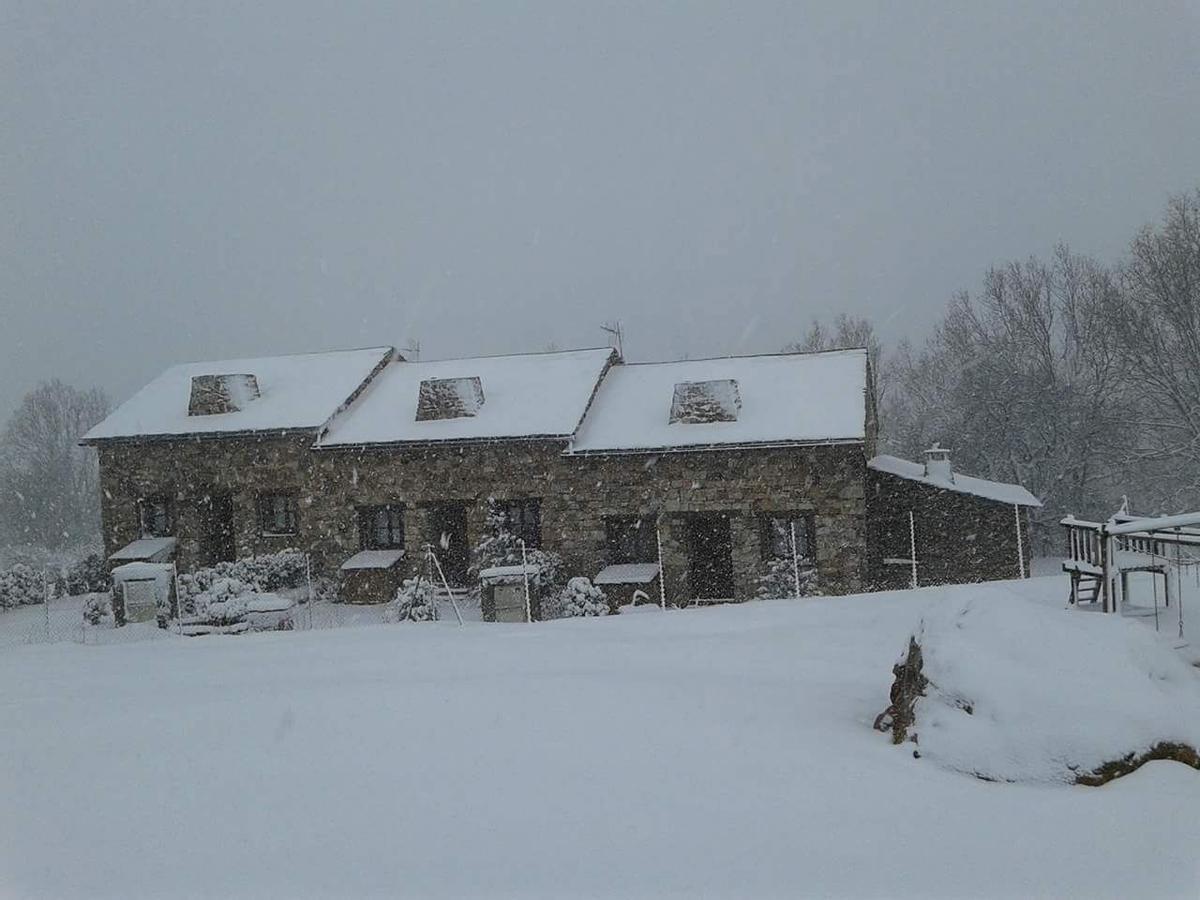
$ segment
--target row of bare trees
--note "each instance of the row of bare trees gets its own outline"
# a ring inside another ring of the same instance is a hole
[[[1200,503],[1200,191],[1172,197],[1160,221],[1139,231],[1123,259],[1107,264],[1058,247],[1050,258],[1010,263],[988,271],[978,292],[956,295],[924,344],[883,351],[869,321],[842,316],[830,328],[817,324],[795,350],[866,345],[873,358],[880,410],[883,449],[914,459],[936,440],[953,449],[957,467],[976,475],[1024,484],[1046,504],[1034,520],[1043,548],[1056,538],[1053,525],[1064,513],[1105,517],[1128,497],[1133,510],[1148,513],[1194,508]]]
[[[98,474],[95,451],[77,446],[80,436],[107,414],[110,402],[102,391],[95,389],[82,391],[56,380],[45,382],[28,393],[0,433],[0,546],[26,546],[56,550],[78,547],[97,540],[100,526]]]

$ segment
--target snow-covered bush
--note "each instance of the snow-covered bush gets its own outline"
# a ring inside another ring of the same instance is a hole
[[[877,720],[877,728],[893,731],[893,740],[911,741],[920,757],[955,771],[992,781],[1097,784],[1132,770],[1149,759],[1174,759],[1200,768],[1200,697],[1195,670],[1145,623],[1116,616],[1092,615],[1032,602],[1016,595],[944,600],[929,608],[896,668],[890,707]]]
[[[414,578],[405,579],[393,600],[384,611],[384,620],[388,622],[419,621],[430,621],[434,619],[433,584],[426,579]]]
[[[473,581],[477,581],[480,572],[490,568],[522,564],[522,551],[517,537],[509,528],[503,511],[494,500],[488,499],[487,526],[484,536],[474,548],[469,572]],[[543,595],[553,591],[562,584],[562,560],[558,554],[540,549],[525,548],[524,560],[531,570],[536,569],[536,574],[530,576],[530,590]]]
[[[109,591],[112,583],[107,564],[101,554],[93,553],[80,560],[68,568],[65,574],[63,588],[66,594],[71,596]]]
[[[796,597],[796,570],[790,557],[772,557],[765,561],[762,572],[757,579],[756,594],[759,599],[779,599]],[[811,596],[819,594],[819,584],[816,570],[810,567],[806,568],[802,566],[799,570],[800,596]]]
[[[306,558],[303,552],[292,548],[276,553],[250,557],[231,562],[222,562],[212,567],[200,569],[192,573],[182,574],[179,579],[184,609],[194,609],[194,598],[222,579],[233,579],[250,585],[254,591],[268,593],[304,585],[306,578]]]
[[[43,573],[19,562],[8,569],[0,570],[0,609],[8,609],[20,606],[38,604],[43,602],[45,595],[45,587]]]
[[[84,621],[87,625],[94,626],[115,627],[115,620],[112,605],[112,598],[110,593],[104,592],[92,592],[84,603],[82,611]]]
[[[256,593],[254,586],[234,578],[219,578],[204,591],[193,598],[196,616],[207,621],[217,623],[231,623],[241,621],[246,615],[248,602]]]
[[[543,619],[595,616],[605,616],[611,612],[607,598],[602,590],[585,577],[573,577],[567,582],[566,586],[545,600],[542,605]]]

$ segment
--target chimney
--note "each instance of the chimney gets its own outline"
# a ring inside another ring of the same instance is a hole
[[[953,471],[949,456],[950,450],[940,447],[939,443],[935,442],[932,447],[925,451],[925,476],[934,479],[945,482],[954,483]]]

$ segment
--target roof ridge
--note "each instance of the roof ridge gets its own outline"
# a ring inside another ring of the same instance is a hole
[[[705,357],[697,357],[669,360],[650,360],[621,363],[626,366],[670,365],[695,362],[714,362],[728,360],[795,357],[795,358],[844,353],[867,353],[867,347],[848,347],[834,349],[811,351],[787,351],[744,354],[734,354]]]
[[[316,356],[373,351],[384,351],[397,352],[393,345],[383,344],[368,346],[309,351],[303,351],[255,356],[229,357],[220,359],[198,359],[181,361],[171,364],[161,374],[175,368],[195,365],[264,359],[279,359],[303,356]]]
[[[399,360],[409,365],[419,365],[424,363],[447,362],[461,362],[479,360],[558,355],[564,355],[572,353],[595,352],[603,351],[614,352],[613,348],[606,346],[596,346],[554,350],[528,351],[441,358],[437,359]]]

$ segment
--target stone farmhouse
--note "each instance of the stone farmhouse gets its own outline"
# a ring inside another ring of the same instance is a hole
[[[407,361],[391,347],[367,349],[177,365],[156,378],[81,439],[99,451],[105,550],[113,560],[173,558],[181,571],[291,547],[308,551],[315,569],[356,583],[347,600],[386,601],[397,579],[420,566],[431,545],[452,584],[467,585],[471,548],[488,529],[490,507],[531,547],[558,552],[569,575],[586,575],[608,584],[641,583],[652,597],[674,603],[749,599],[772,557],[790,558],[797,568],[814,571],[825,594],[912,584],[914,548],[918,584],[1010,578],[1028,574],[1027,511],[1039,502],[1023,489],[953,473],[946,452],[935,449],[924,465],[875,454],[876,422],[867,355],[863,350],[733,357],[661,363],[625,363],[609,348],[433,361]]]

